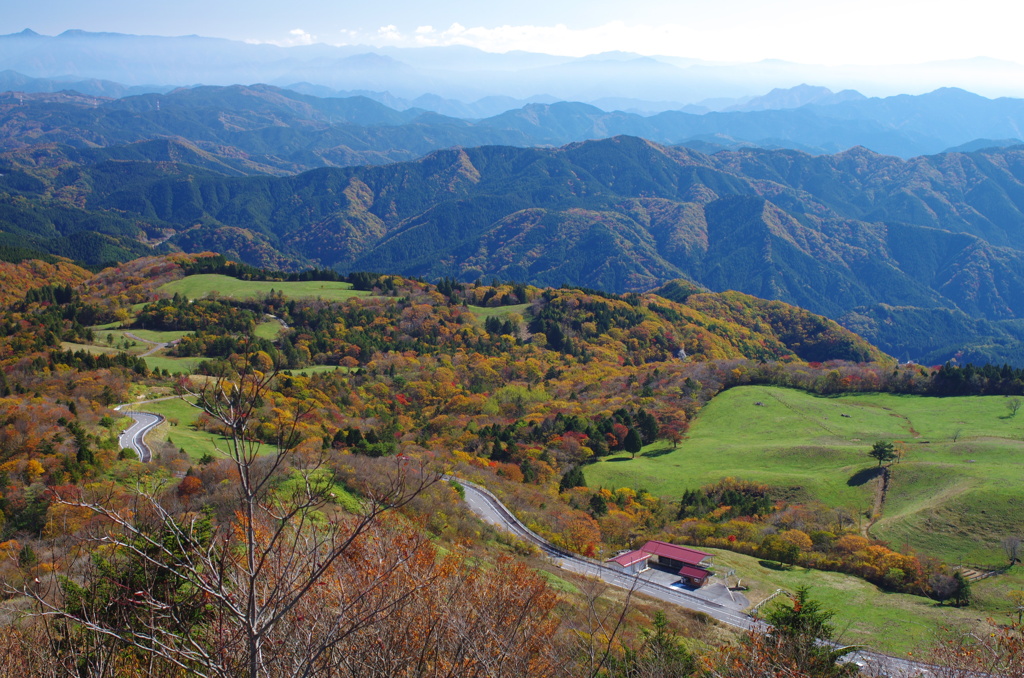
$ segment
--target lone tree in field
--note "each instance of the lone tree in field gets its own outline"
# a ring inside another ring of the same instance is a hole
[[[623,445],[626,451],[630,453],[631,458],[635,458],[635,455],[640,452],[643,446],[642,439],[635,429],[630,428],[624,441]]]
[[[878,466],[881,467],[883,463],[890,462],[896,459],[897,455],[893,443],[884,441],[876,441],[868,455],[878,460]]]
[[[953,575],[957,585],[957,587],[952,596],[955,606],[962,607],[970,604],[972,598],[971,583],[960,571],[956,571]]]
[[[1014,536],[1008,536],[1002,540],[1002,545],[1009,561],[1009,565],[1012,566],[1020,561],[1020,557],[1022,553],[1022,541],[1020,537]]]

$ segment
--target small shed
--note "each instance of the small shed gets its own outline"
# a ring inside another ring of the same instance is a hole
[[[618,555],[606,561],[611,565],[616,566],[626,574],[632,575],[641,573],[649,568],[648,560],[651,555],[638,550],[633,550]]]
[[[679,575],[686,583],[699,588],[705,584],[710,574],[707,570],[697,567],[686,565],[679,570]]]

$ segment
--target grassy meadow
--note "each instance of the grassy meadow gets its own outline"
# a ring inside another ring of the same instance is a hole
[[[676,500],[684,490],[713,483],[727,476],[773,484],[794,500],[814,500],[846,509],[864,521],[870,515],[876,484],[867,480],[877,462],[866,454],[876,440],[901,441],[906,454],[894,468],[883,514],[872,530],[872,535],[889,541],[894,548],[908,548],[954,563],[1004,564],[1000,540],[1024,528],[1024,414],[1011,415],[1007,399],[999,396],[939,398],[885,394],[856,394],[826,397],[775,387],[749,386],[731,389],[714,398],[692,423],[688,436],[674,451],[667,442],[657,441],[631,460],[628,455],[616,454],[584,469],[589,486],[634,487]]]
[[[172,374],[192,374],[199,363],[206,359],[201,357],[178,357],[161,355],[145,356],[145,360],[150,370],[162,369]]]
[[[284,330],[284,327],[280,321],[276,320],[270,320],[259,324],[254,329],[253,333],[255,337],[272,341],[275,341]]]
[[[268,294],[273,290],[282,292],[287,298],[320,298],[330,301],[342,301],[353,297],[368,296],[369,292],[353,290],[350,283],[327,281],[274,282],[240,280],[232,277],[214,274],[201,274],[187,277],[162,286],[159,291],[169,294],[179,293],[191,299],[216,295],[223,298],[244,299],[254,298]],[[169,343],[191,333],[190,331],[159,331],[139,329],[123,329],[120,323],[109,323],[93,327],[94,339],[91,344],[64,343],[63,348],[70,350],[84,350],[94,354],[114,354],[123,351],[133,355],[140,355],[153,349],[155,343]],[[165,370],[172,374],[191,374],[203,359],[198,357],[180,358],[166,355],[165,349],[144,358],[151,370]],[[269,319],[255,327],[254,336],[275,341],[286,328],[279,320]],[[316,366],[294,371],[303,374],[340,369],[334,366]],[[507,308],[481,309],[480,317],[510,312]],[[146,304],[137,304],[132,310],[137,313]]]
[[[161,332],[142,330],[106,330],[101,332],[94,332],[94,341],[90,344],[67,342],[60,343],[63,350],[82,351],[95,355],[115,355],[122,352],[137,356],[144,354],[154,348],[154,344],[138,341],[124,335],[126,331],[154,342],[165,343],[190,333],[185,331]],[[166,349],[162,349],[151,355],[145,356],[146,365],[151,371],[160,369],[172,374],[191,374],[204,358],[198,357],[176,357],[166,355]]]
[[[155,344],[167,343],[177,340],[192,332],[189,331],[161,331],[138,329],[118,329],[93,327],[93,345],[116,351],[123,351],[133,355],[138,355],[153,349]]]
[[[265,281],[246,281],[219,274],[199,274],[186,277],[161,286],[158,291],[169,294],[179,293],[190,299],[207,297],[214,293],[221,298],[250,299],[267,295],[272,291],[282,292],[287,298],[319,298],[329,301],[343,301],[352,297],[369,296],[371,292],[353,290],[351,283],[328,281],[299,281],[295,282]]]
[[[78,351],[84,351],[87,353],[95,355],[115,355],[119,353],[117,349],[90,344],[85,344],[81,343],[64,341],[60,343],[62,350],[77,352]]]
[[[715,555],[715,570],[722,573],[732,568],[743,585],[750,588],[744,593],[753,605],[762,600],[780,588],[792,592],[802,585],[810,588],[811,597],[823,603],[824,607],[836,613],[833,622],[843,644],[862,644],[884,652],[900,655],[926,647],[933,642],[935,630],[943,626],[963,625],[974,627],[982,616],[977,607],[959,608],[940,604],[923,597],[884,591],[859,577],[835,572],[825,572],[797,567],[783,567],[749,556],[722,550],[701,547]],[[735,584],[734,577],[728,583]]]
[[[120,329],[119,322],[105,325],[92,327],[94,337],[92,344],[78,344],[67,342],[62,343],[63,348],[71,350],[84,350],[91,353],[112,355],[123,352],[133,355],[141,355],[150,351],[158,344],[165,344],[179,339],[191,333],[190,331],[161,331],[138,329]],[[165,370],[172,374],[191,374],[203,358],[197,357],[176,357],[166,355],[166,349],[160,349],[155,353],[144,358],[150,370]],[[274,326],[281,327],[275,321]]]
[[[467,306],[470,312],[482,323],[492,317],[504,318],[512,314],[517,314],[524,317],[528,315],[527,311],[531,305],[530,303],[495,307]]]

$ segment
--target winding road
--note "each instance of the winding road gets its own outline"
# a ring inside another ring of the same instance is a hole
[[[152,458],[152,452],[144,440],[146,435],[157,426],[164,421],[164,417],[157,414],[127,410],[122,409],[130,405],[124,404],[112,408],[133,419],[134,423],[119,436],[119,445],[122,449],[127,448],[135,451],[140,461],[148,463]],[[177,395],[137,402],[133,405],[137,405],[177,398]]]
[[[121,447],[135,450],[141,462],[150,462],[153,454],[144,439],[145,435],[164,420],[162,416],[149,413],[129,411],[123,413],[135,420],[131,427],[121,434],[119,441]]]
[[[639,592],[662,601],[694,611],[702,612],[723,623],[746,630],[765,630],[768,625],[750,616],[696,596],[685,591],[644,579],[639,576],[631,576],[598,562],[561,550],[532,531],[517,518],[491,493],[483,487],[448,475],[446,479],[455,480],[463,487],[467,506],[484,521],[502,528],[539,548],[558,567],[577,574],[593,577],[618,588]],[[934,675],[928,665],[895,657],[864,651],[858,651],[847,655],[846,660],[857,663],[867,675],[897,678],[924,678]]]

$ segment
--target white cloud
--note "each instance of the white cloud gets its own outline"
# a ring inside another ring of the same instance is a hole
[[[571,56],[581,56],[610,49],[647,51],[655,40],[666,47],[675,43],[681,27],[670,27],[628,26],[622,22],[614,22],[597,27],[581,29],[572,29],[563,24],[551,26],[517,25],[505,25],[492,28],[478,26],[468,28],[459,23],[454,23],[442,31],[428,25],[417,27],[412,34],[406,34],[393,25],[381,27],[374,36],[360,36],[356,39],[380,46],[434,46],[459,45],[475,47],[490,52],[504,52],[515,50],[553,53]]]
[[[317,36],[309,33],[303,29],[296,28],[288,31],[287,37],[277,40],[261,40],[247,39],[245,42],[252,44],[271,44],[284,47],[310,45],[317,42]]]
[[[379,40],[383,40],[385,44],[397,44],[405,40],[403,36],[399,31],[395,25],[387,25],[379,28],[377,32],[377,36]]]
[[[294,44],[302,44],[306,45],[311,44],[316,40],[316,37],[302,29],[296,28],[288,32]]]

